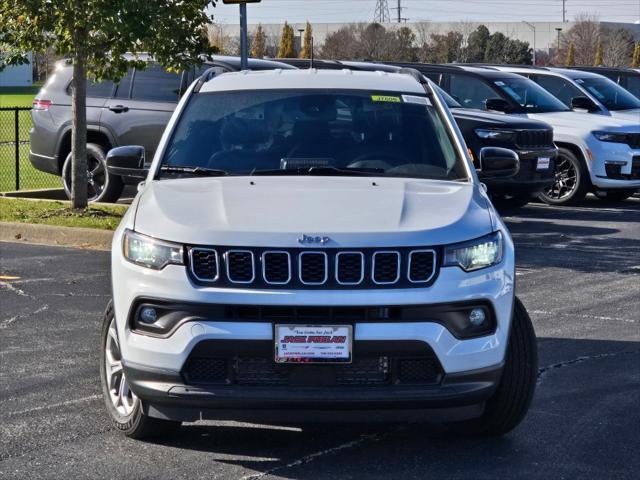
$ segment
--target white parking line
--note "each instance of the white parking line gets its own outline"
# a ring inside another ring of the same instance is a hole
[[[14,416],[33,413],[38,411],[47,410],[60,407],[81,403],[87,402],[95,400],[102,398],[102,394],[93,395],[81,398],[69,400],[64,402],[37,407],[32,408],[14,412],[10,412],[5,416]]]

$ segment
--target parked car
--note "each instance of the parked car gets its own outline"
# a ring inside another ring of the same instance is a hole
[[[196,68],[180,73],[171,73],[152,61],[145,70],[131,69],[117,85],[110,81],[97,82],[87,81],[88,192],[90,201],[114,202],[119,198],[124,186],[123,178],[110,175],[105,166],[106,152],[112,147],[134,143],[144,146],[150,159],[153,155],[161,135],[181,96],[192,82],[201,75],[204,70],[214,67],[221,72],[240,70],[240,58],[219,56]],[[39,170],[61,176],[65,191],[70,197],[71,183],[71,84],[72,67],[62,60],[57,64],[55,72],[34,99],[32,115],[33,126],[30,132],[30,159],[33,166]],[[253,59],[249,63],[249,68],[255,70],[293,67],[275,62]]]
[[[436,87],[450,110],[462,134],[477,169],[479,178],[486,186],[494,204],[502,208],[511,208],[524,206],[533,198],[553,184],[557,149],[553,142],[553,130],[548,124],[535,120],[492,113],[486,111],[465,109],[442,89]],[[495,146],[507,148],[517,152],[520,162],[520,168],[517,174],[510,178],[495,178],[483,172],[479,163],[481,149],[488,146]],[[324,69],[348,69],[364,71],[375,71],[398,72],[403,66],[366,62],[314,60],[314,67]],[[308,60],[288,59],[284,62],[303,68],[310,65]]]
[[[563,102],[566,106],[570,108],[595,114],[611,116],[628,120],[640,125],[640,100],[616,83],[601,75],[589,72],[571,69],[544,67],[510,66],[497,65],[492,67],[502,71],[520,74],[532,80]]]
[[[633,94],[635,97],[640,99],[640,69],[626,68],[600,67],[591,67],[579,66],[570,68],[581,71],[586,71],[602,75],[612,80]]]
[[[466,108],[479,109],[520,116],[544,121],[553,127],[554,142],[559,149],[554,184],[538,197],[548,204],[566,204],[580,201],[590,190],[599,197],[614,200],[623,200],[633,195],[640,186],[640,124],[623,119],[573,111],[533,81],[516,74],[489,67],[455,65],[415,64],[415,68],[434,81]]]
[[[456,428],[496,436],[512,430],[525,416],[537,381],[536,337],[525,308],[515,296],[514,246],[508,231],[481,186],[464,147],[464,141],[432,85],[418,73],[381,75],[371,72],[281,70],[206,75],[187,91],[159,144],[142,188],[115,233],[112,252],[113,303],[108,306],[103,320],[100,371],[104,401],[116,427],[133,438],[174,431],[182,421],[210,419],[281,422],[394,420],[456,422]],[[487,147],[480,158],[484,170],[508,177],[518,168],[517,154],[506,149]],[[108,168],[140,170],[145,153],[141,145],[110,150]]]

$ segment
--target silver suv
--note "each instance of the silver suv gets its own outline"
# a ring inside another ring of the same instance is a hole
[[[240,70],[240,60],[236,57],[215,57],[199,67],[180,73],[168,73],[160,65],[150,62],[145,70],[131,69],[118,84],[108,81],[94,83],[89,81],[87,87],[87,153],[89,201],[115,202],[124,188],[125,179],[110,174],[106,168],[106,152],[113,147],[134,144],[144,146],[148,157],[152,158],[163,131],[177,105],[178,101],[189,85],[207,69],[216,68],[220,73]],[[53,74],[34,99],[32,113],[33,127],[30,133],[30,161],[36,169],[61,176],[66,193],[70,196],[71,180],[71,87],[72,67],[62,60]],[[250,59],[249,66],[251,70],[282,69],[295,68],[278,62]]]

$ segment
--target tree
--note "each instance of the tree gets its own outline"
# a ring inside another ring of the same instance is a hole
[[[603,40],[602,45],[604,64],[613,67],[625,67],[629,66],[633,54],[634,46],[634,36],[632,32],[624,28],[603,28],[602,35]]]
[[[294,37],[294,32],[293,28],[285,21],[282,31],[279,48],[277,55],[278,58],[295,58]]]
[[[303,45],[300,54],[300,58],[305,59],[311,59],[313,52],[312,53],[313,46],[313,31],[312,26],[309,21],[307,21],[305,30],[303,36]]]
[[[261,24],[259,24],[254,35],[251,53],[251,57],[258,58],[263,58],[266,53],[266,37],[263,28]]]
[[[379,23],[373,23],[366,25],[363,29],[360,25],[359,32],[360,59],[365,60],[386,60],[388,56],[389,42],[390,38],[387,31],[384,26]]]
[[[390,60],[409,62],[414,62],[418,60],[417,49],[415,45],[416,41],[416,34],[408,27],[405,26],[398,29],[393,36],[392,41],[390,55]]]
[[[640,41],[635,44],[634,52],[633,54],[631,67],[634,68],[640,68]]]
[[[451,31],[444,34],[431,34],[431,38],[430,42],[422,52],[423,61],[431,63],[449,63],[457,61],[461,55],[463,36],[460,32]]]
[[[601,40],[601,34],[600,23],[596,17],[586,15],[582,15],[577,18],[573,27],[561,36],[561,50],[566,51],[571,43],[574,43],[575,53],[575,65],[592,65],[598,44]],[[559,65],[561,62],[561,55],[556,60],[560,60]]]
[[[570,43],[569,46],[566,59],[565,65],[568,66],[575,66],[575,45],[572,43]]]
[[[604,62],[603,61],[603,51],[602,42],[598,42],[595,54],[594,65],[595,66],[602,66]],[[573,47],[574,43],[571,43],[570,46]]]
[[[485,54],[485,62],[492,63],[523,64],[532,64],[532,51],[528,43],[521,41],[509,38],[500,32],[495,32],[489,38],[487,42]]]
[[[466,54],[466,61],[472,63],[480,63],[485,61],[485,53],[487,48],[487,44],[491,35],[489,29],[484,25],[479,25],[475,31],[470,34],[467,41]]]
[[[325,59],[334,59],[338,60],[355,59],[359,58],[358,48],[359,39],[356,33],[356,29],[355,25],[347,25],[328,35],[327,36],[320,52],[320,56]]]
[[[203,32],[211,17],[204,10],[210,5],[215,6],[215,0],[131,0],[123,1],[89,0],[0,0],[0,39],[17,49],[5,59],[7,64],[26,63],[26,51],[42,51],[51,46],[58,55],[64,56],[73,66],[72,89],[72,208],[83,208],[87,207],[86,110],[86,78],[119,80],[131,65],[144,69],[147,64],[139,59],[142,52],[147,52],[159,63],[172,70],[186,69],[194,63],[200,63],[199,55],[212,51]],[[124,57],[128,51],[132,57]]]

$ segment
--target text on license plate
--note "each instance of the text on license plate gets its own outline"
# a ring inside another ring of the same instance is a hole
[[[352,339],[352,325],[275,325],[274,333],[275,337],[275,361],[279,363],[347,363],[351,361]]]

